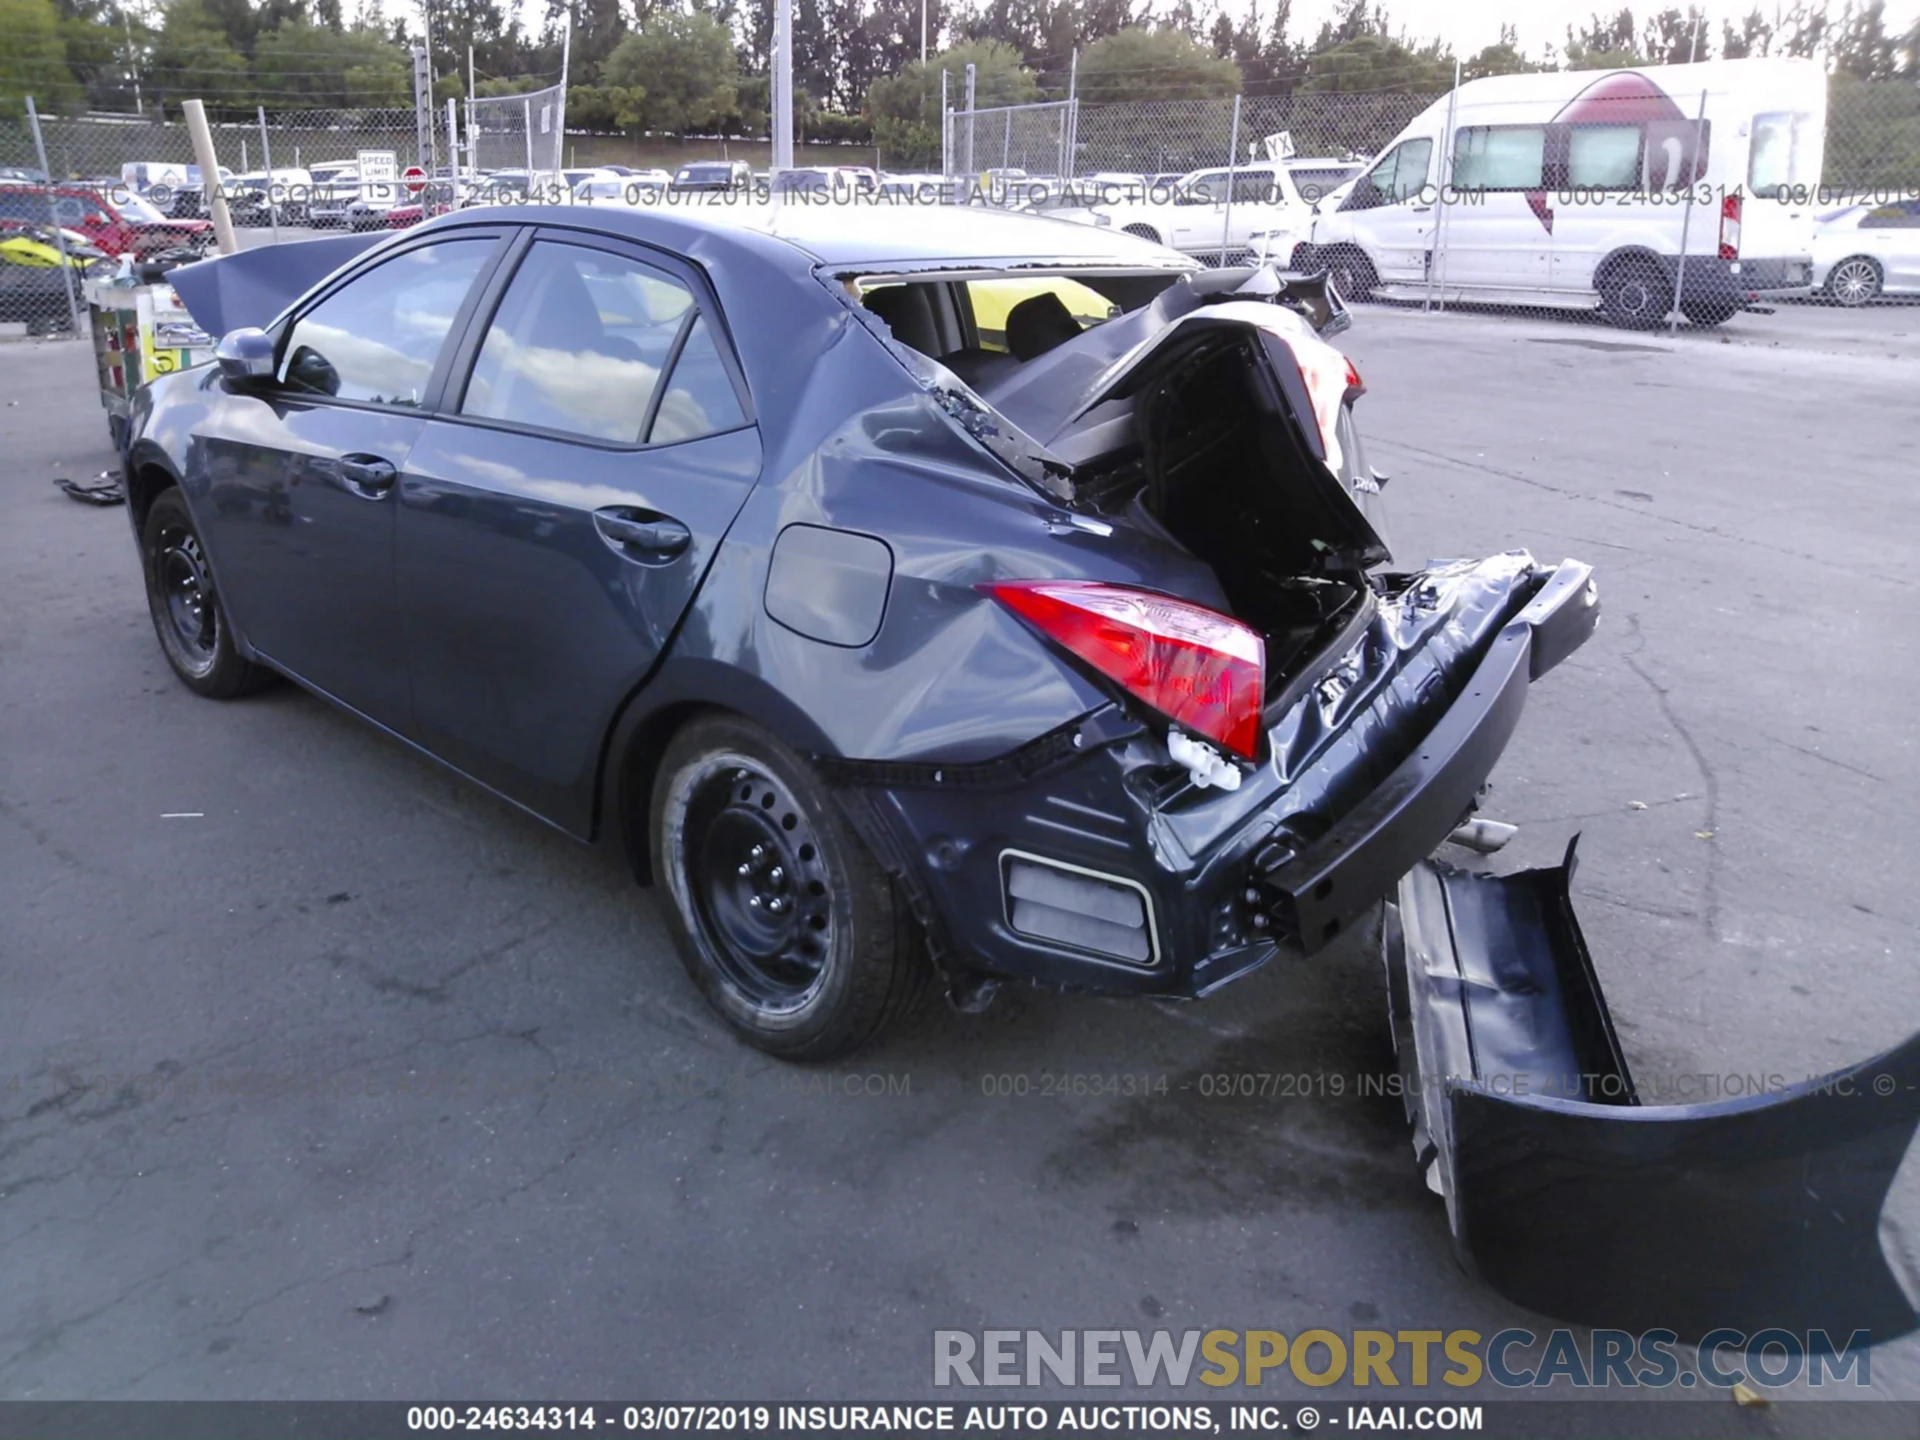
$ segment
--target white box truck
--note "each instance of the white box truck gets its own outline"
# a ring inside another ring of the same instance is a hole
[[[1807,292],[1825,132],[1826,78],[1817,62],[1792,59],[1747,59],[1626,70],[1524,74],[1476,79],[1428,107],[1391,142],[1343,196],[1319,205],[1307,234],[1287,258],[1294,268],[1329,271],[1348,298],[1443,298],[1449,301],[1600,310],[1616,324],[1636,328],[1658,325],[1671,311],[1677,271],[1684,269],[1680,309],[1694,324],[1718,324],[1757,297]]]

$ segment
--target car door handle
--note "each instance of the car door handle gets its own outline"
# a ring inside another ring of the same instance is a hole
[[[397,478],[396,466],[385,460],[372,455],[350,455],[341,458],[338,465],[339,473],[349,488],[365,498],[379,498],[391,490]]]
[[[657,561],[675,558],[689,546],[692,537],[687,527],[673,518],[631,507],[611,507],[594,512],[595,527],[605,540],[617,550],[637,558]]]

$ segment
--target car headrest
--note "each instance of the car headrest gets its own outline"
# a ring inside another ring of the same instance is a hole
[[[1009,352],[1022,361],[1030,360],[1079,335],[1081,329],[1057,293],[1048,291],[1019,302],[1009,310],[1006,322],[1006,336]]]
[[[884,320],[897,341],[923,354],[933,356],[940,347],[931,303],[924,287],[915,283],[895,286],[883,286],[868,293],[863,300],[866,308]]]

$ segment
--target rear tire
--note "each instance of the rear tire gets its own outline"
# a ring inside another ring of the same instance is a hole
[[[174,672],[190,689],[207,698],[231,699],[271,684],[274,673],[243,658],[234,645],[231,625],[214,584],[203,546],[183,496],[176,487],[168,487],[153,502],[143,528],[142,559],[150,611],[161,648]]]
[[[921,997],[931,970],[905,902],[851,827],[808,762],[759,727],[738,717],[713,714],[694,719],[673,737],[661,759],[649,806],[650,853],[669,902],[665,910],[679,954],[695,984],[727,1023],[747,1042],[782,1059],[828,1061],[859,1049]]]
[[[1867,256],[1851,256],[1834,265],[1830,271],[1824,287],[1829,297],[1842,306],[1854,308],[1870,303],[1881,295],[1884,279],[1879,263]]]
[[[1683,317],[1697,328],[1713,328],[1724,323],[1738,313],[1742,307],[1737,299],[1717,297],[1703,300],[1683,299],[1681,309]]]
[[[1616,265],[1597,281],[1601,312],[1610,323],[1621,329],[1644,330],[1656,328],[1666,317],[1671,307],[1673,286],[1656,263],[1646,259],[1628,259]]]

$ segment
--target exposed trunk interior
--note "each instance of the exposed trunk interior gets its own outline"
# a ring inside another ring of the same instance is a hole
[[[1158,531],[1212,568],[1237,618],[1261,631],[1267,642],[1268,693],[1278,690],[1362,602],[1369,589],[1364,574],[1315,537],[1314,514],[1322,505],[1307,466],[1326,467],[1306,451],[1254,335],[1239,329],[1217,331],[1180,351],[1128,401],[1109,402],[1126,410],[1091,417],[1105,452],[1079,460],[1075,482],[1088,506],[1118,521]]]

